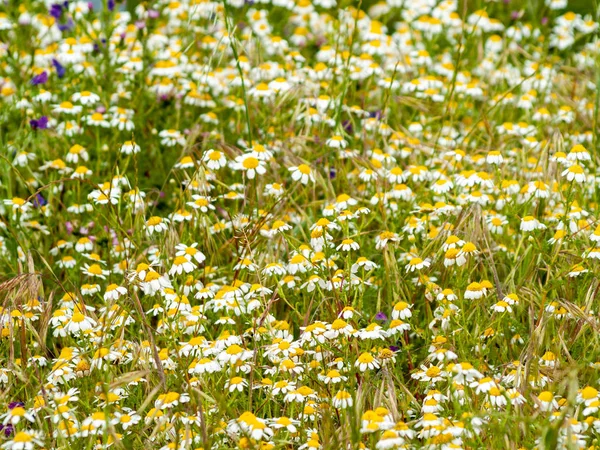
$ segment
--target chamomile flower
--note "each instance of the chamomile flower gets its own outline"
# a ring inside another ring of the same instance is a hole
[[[292,179],[295,181],[299,181],[305,185],[309,182],[315,182],[315,178],[311,169],[308,165],[304,164],[300,164],[302,165],[290,167],[288,170],[292,173]]]
[[[133,141],[125,141],[120,148],[121,153],[128,155],[140,153],[141,149],[139,145]]]
[[[98,95],[92,92],[88,91],[80,91],[82,92],[77,92],[72,95],[71,100],[74,102],[78,102],[84,105],[92,105],[97,103],[101,99]]]
[[[362,372],[369,370],[379,369],[380,365],[377,360],[371,353],[365,352],[360,355],[356,360],[354,365]]]
[[[169,220],[165,218],[162,218],[158,216],[151,216],[146,222],[146,231],[149,236],[155,233],[161,233],[165,232],[168,228]]]
[[[236,158],[234,166],[235,169],[244,172],[248,179],[252,180],[258,175],[263,175],[267,172],[263,161],[260,160],[251,154],[246,154]]]
[[[19,450],[31,450],[38,446],[43,446],[43,436],[40,432],[33,430],[21,430],[23,431],[16,432],[13,437],[2,445],[2,449]]]
[[[585,171],[583,167],[578,164],[573,164],[563,171],[561,174],[564,177],[569,181],[574,181],[578,183],[583,183],[586,179]]]
[[[207,150],[202,159],[202,160],[210,170],[218,170],[221,168],[226,166],[227,160],[223,152],[211,149]]]
[[[73,313],[71,317],[68,321],[65,326],[65,331],[72,334],[77,334],[81,332],[85,332],[95,327],[96,325],[96,321],[83,313],[77,308]]]

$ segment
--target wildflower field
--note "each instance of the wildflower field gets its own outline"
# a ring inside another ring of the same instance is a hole
[[[320,0],[182,0],[141,2],[27,1],[0,4],[0,449],[371,449],[600,449],[600,150],[599,133],[600,44],[596,1]]]

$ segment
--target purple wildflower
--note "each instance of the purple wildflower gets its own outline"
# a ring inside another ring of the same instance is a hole
[[[46,199],[40,194],[38,193],[34,199],[33,200],[33,205],[36,207],[40,207],[44,206],[48,203]],[[10,409],[10,404],[9,407]]]
[[[56,71],[59,78],[63,78],[66,72],[66,70],[56,59],[52,59],[52,63]]]
[[[34,119],[30,120],[30,125],[34,130],[41,129],[47,129],[48,127],[48,118],[45,116],[43,116],[38,119]]]
[[[35,85],[45,84],[46,83],[48,79],[48,75],[46,71],[44,71],[37,75],[36,75],[31,79],[30,84]]]
[[[347,120],[343,122],[343,128],[347,133],[352,134],[353,132],[353,126],[351,121],[349,120]]]
[[[69,31],[74,28],[74,23],[72,19],[70,18],[69,18],[66,23],[60,24],[58,24],[58,27],[61,32]]]
[[[375,316],[375,320],[380,321],[387,321],[387,317],[384,313],[380,311]]]
[[[12,424],[5,425],[1,425],[0,423],[0,431],[2,431],[4,433],[5,437],[9,437],[14,431],[14,428]]]
[[[58,4],[52,4],[50,8],[49,14],[57,20],[61,18],[62,14],[62,5]]]

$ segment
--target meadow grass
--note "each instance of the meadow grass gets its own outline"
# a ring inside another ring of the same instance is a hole
[[[2,449],[413,449],[548,449],[597,448],[600,429],[600,324],[598,310],[600,244],[598,154],[600,54],[596,3],[555,0],[513,2],[414,0],[363,1],[307,0],[240,1],[179,0],[120,4],[108,0],[96,11],[86,2],[25,2],[0,5],[0,443]]]

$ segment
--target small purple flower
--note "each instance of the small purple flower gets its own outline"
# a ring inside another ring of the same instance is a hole
[[[375,316],[375,320],[380,321],[387,321],[387,317],[384,313],[380,311]]]
[[[329,172],[329,178],[331,179],[335,179],[337,174],[335,168],[331,168]]]
[[[41,116],[38,120],[38,128],[42,129],[46,129],[48,128],[49,120],[47,116]]]
[[[30,120],[30,125],[34,130],[41,129],[47,129],[48,127],[48,118],[45,116],[43,116],[38,119],[34,119]]]
[[[57,20],[61,18],[62,14],[62,6],[59,4],[52,4],[50,9],[49,14]]]
[[[89,238],[91,241],[95,240],[95,237],[93,236],[88,236],[89,235],[91,229],[94,227],[95,223],[92,221],[91,221],[85,226],[80,227],[79,232],[82,235],[90,237]]]
[[[48,203],[46,199],[40,194],[38,193],[34,199],[33,200],[33,205],[36,207],[40,207],[44,206]],[[10,409],[10,404],[9,407]]]
[[[0,431],[2,431],[4,433],[5,437],[9,437],[14,431],[14,428],[12,424],[7,424],[9,425],[0,425]]]
[[[394,352],[399,352],[400,350],[400,348],[396,346],[389,346],[389,349]]]
[[[160,12],[156,10],[152,10],[152,9],[148,11],[148,17],[151,19],[155,19],[159,17],[160,16]]]
[[[108,0],[107,4],[108,8],[109,11],[113,11],[115,7],[115,0]]]
[[[349,120],[347,120],[343,122],[343,128],[347,133],[351,134],[353,133],[353,129],[352,122]]]
[[[548,24],[549,20],[549,18],[547,17],[543,17],[541,20],[541,24],[545,26],[546,25]]]
[[[35,86],[36,85],[44,84],[46,83],[48,79],[48,75],[46,71],[44,71],[37,75],[36,75],[31,79],[30,84]]]
[[[19,401],[9,402],[8,408],[11,410],[17,407],[24,407],[25,404],[22,402]]]
[[[60,62],[55,59],[52,59],[52,63],[56,71],[59,78],[63,78],[66,72],[66,69],[60,63]]]
[[[378,120],[381,119],[382,115],[382,111],[378,110],[379,111],[369,112],[369,116],[370,118],[374,118]]]
[[[65,227],[68,234],[72,234],[73,230],[74,230],[74,226],[73,226],[72,222],[68,221],[66,222],[65,223]]]
[[[69,31],[74,28],[74,23],[72,19],[70,17],[65,24],[58,24],[58,27],[61,32]]]

